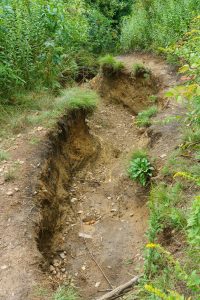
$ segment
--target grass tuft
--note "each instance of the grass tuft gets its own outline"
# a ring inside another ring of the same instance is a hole
[[[5,161],[9,160],[9,155],[6,151],[2,150],[0,150],[0,161]]]
[[[149,108],[148,109],[141,112],[140,112],[136,118],[136,123],[138,127],[146,127],[151,125],[151,120],[150,122],[151,117],[155,116],[157,114],[158,110],[156,106],[153,106]]]
[[[79,298],[77,294],[74,290],[74,289],[67,287],[62,287],[58,288],[58,289],[54,295],[52,300],[78,300],[78,298]]]
[[[83,109],[89,111],[93,111],[97,108],[98,102],[98,96],[96,92],[90,90],[77,88],[74,88],[70,90],[67,90],[64,94],[62,98],[57,104],[58,104],[57,108],[58,110],[63,109],[63,107],[66,103],[66,108],[70,110]]]
[[[101,69],[105,75],[111,76],[114,75],[119,74],[125,67],[123,63],[124,62],[119,61],[114,57],[113,56],[108,54],[108,55],[105,56],[99,59],[99,62]]]
[[[138,77],[144,77],[144,78],[148,77],[151,73],[151,71],[142,64],[138,63],[134,63],[136,64],[133,64],[131,74],[133,75],[131,76]]]

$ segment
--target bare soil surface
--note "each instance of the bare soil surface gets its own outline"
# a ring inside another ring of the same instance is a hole
[[[141,62],[152,70],[153,78],[151,82],[132,83],[124,77],[116,84],[99,76],[91,82],[91,86],[99,91],[103,97],[96,112],[91,117],[80,114],[63,118],[55,130],[48,134],[43,127],[35,128],[6,141],[1,141],[1,147],[9,151],[11,158],[8,162],[0,162],[0,195],[1,203],[0,214],[0,300],[51,299],[43,295],[38,296],[39,287],[55,288],[61,284],[70,283],[77,287],[82,300],[94,299],[112,288],[124,283],[136,275],[142,273],[143,267],[142,250],[146,242],[145,233],[148,223],[148,210],[147,206],[148,188],[142,188],[127,177],[127,167],[132,151],[147,146],[152,157],[156,159],[155,167],[159,170],[171,152],[180,143],[180,134],[177,122],[166,124],[157,123],[146,130],[138,129],[134,123],[135,114],[142,109],[145,99],[152,93],[162,99],[164,90],[176,83],[176,78],[167,64],[160,59],[147,55],[137,55],[120,56],[129,71],[134,62]],[[161,111],[155,119],[160,122],[166,117],[179,113],[181,108],[172,103],[163,102]],[[10,168],[15,170],[15,178],[5,181],[5,174]],[[31,137],[38,137],[46,142],[39,145],[30,145]],[[135,97],[134,90],[143,97]]]

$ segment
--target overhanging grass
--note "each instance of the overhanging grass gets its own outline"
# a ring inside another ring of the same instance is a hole
[[[113,56],[108,54],[103,57],[102,56],[99,60],[99,62],[101,69],[105,75],[115,75],[117,74],[125,68],[124,63],[118,60],[114,57]]]
[[[62,95],[56,98],[53,95],[46,92],[30,93],[25,94],[27,95],[17,95],[16,98],[15,105],[0,105],[0,123],[1,121],[0,136],[2,137],[6,137],[10,135],[16,134],[24,130],[29,127],[39,126],[50,127],[55,123],[57,119],[69,110],[69,111],[73,110],[82,109],[92,112],[96,108],[98,104],[98,95],[93,91],[87,89],[81,88],[75,88],[67,89],[63,91]]]

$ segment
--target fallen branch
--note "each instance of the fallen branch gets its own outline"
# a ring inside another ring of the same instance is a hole
[[[101,297],[95,300],[110,300],[115,299],[123,295],[131,290],[131,288],[139,282],[139,278],[142,276],[138,276],[136,277],[135,277],[128,282],[124,284],[119,286],[115,289]]]

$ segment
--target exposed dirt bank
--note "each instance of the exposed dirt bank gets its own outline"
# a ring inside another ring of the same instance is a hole
[[[148,195],[148,189],[142,188],[128,179],[126,171],[129,158],[133,150],[149,146],[150,153],[157,158],[156,164],[159,169],[166,158],[179,142],[179,130],[176,123],[152,127],[146,131],[138,130],[134,123],[134,114],[148,106],[148,96],[157,94],[161,98],[163,90],[176,81],[167,65],[151,57],[128,56],[123,58],[129,68],[133,61],[141,60],[151,68],[153,74],[152,81],[140,81],[133,83],[126,73],[115,81],[107,78],[97,78],[92,81],[92,87],[100,89],[103,97],[97,110],[92,116],[87,116],[83,110],[71,113],[60,121],[54,131],[47,135],[47,140],[38,152],[27,146],[26,140],[30,132],[16,139],[17,149],[10,147],[12,158],[25,161],[20,168],[20,177],[13,183],[2,182],[0,189],[2,204],[2,212],[1,219],[2,231],[0,249],[1,253],[0,266],[0,299],[4,300],[11,299],[45,299],[45,296],[36,296],[33,286],[45,285],[56,287],[62,283],[74,283],[78,288],[82,299],[86,300],[93,299],[103,291],[113,286],[123,283],[142,271],[142,261],[141,252],[145,242],[145,232],[147,228],[148,214],[146,203]],[[177,107],[169,103],[164,111],[156,116],[158,120],[177,111]],[[46,133],[44,129],[36,129],[34,134],[43,137]],[[104,276],[97,264],[101,267],[108,280]],[[14,191],[12,195],[7,194],[9,190]],[[19,191],[14,190],[15,186]]]

